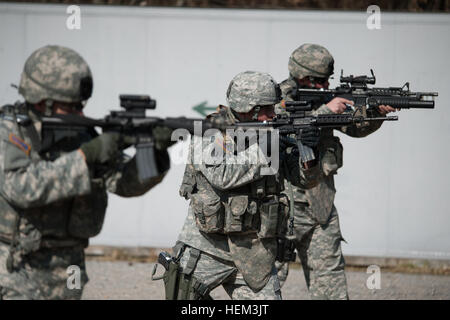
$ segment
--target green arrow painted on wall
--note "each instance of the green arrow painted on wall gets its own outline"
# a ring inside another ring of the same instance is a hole
[[[204,101],[200,103],[191,108],[203,116],[207,116],[211,111],[215,111],[217,107],[213,106],[207,106],[207,101]]]

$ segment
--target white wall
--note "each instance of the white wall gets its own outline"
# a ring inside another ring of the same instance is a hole
[[[346,73],[367,74],[372,67],[375,71],[378,86],[398,86],[409,80],[412,90],[439,92],[435,111],[417,110],[399,112],[400,121],[385,123],[379,131],[364,139],[354,139],[341,135],[345,149],[344,166],[336,177],[337,190],[336,205],[339,211],[342,231],[348,243],[343,245],[344,254],[405,257],[450,258],[450,212],[449,137],[450,133],[449,88],[450,14],[405,14],[381,13],[382,30],[368,30],[366,26],[367,13],[363,12],[185,9],[81,6],[81,30],[67,30],[66,25],[66,6],[0,4],[0,103],[12,102],[20,97],[8,84],[18,83],[24,61],[32,51],[46,44],[58,44],[74,48],[89,62],[94,75],[94,94],[87,107],[87,115],[102,116],[109,110],[118,106],[118,93],[146,93],[158,99],[158,110],[152,113],[162,116],[199,116],[190,108],[205,100],[211,105],[225,102],[225,93],[228,83],[236,73],[246,70],[269,71],[279,82],[287,77],[287,61],[292,50],[304,42],[318,43],[327,47],[335,57],[335,68],[337,75],[342,67]],[[111,196],[105,224],[102,233],[91,241],[95,244],[121,245],[172,246],[175,241],[187,211],[187,202],[177,194],[184,167],[174,164],[165,181],[143,197],[130,200]]]

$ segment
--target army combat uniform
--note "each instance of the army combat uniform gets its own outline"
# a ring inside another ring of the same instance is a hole
[[[321,162],[322,174],[317,186],[308,190],[294,186],[285,189],[285,193],[289,198],[293,197],[295,202],[294,209],[294,225],[296,246],[303,268],[307,285],[312,299],[348,299],[346,280],[344,269],[345,263],[341,248],[341,242],[343,238],[340,231],[338,214],[334,204],[335,191],[334,176],[343,164],[343,148],[338,137],[334,136],[332,128],[322,128],[320,141],[318,146]],[[340,131],[352,137],[364,137],[377,130],[381,125],[383,121],[374,121],[364,126],[358,127],[356,125],[339,128]],[[297,87],[295,79],[289,78],[280,84],[283,97],[286,101],[294,100],[292,95]],[[333,113],[326,105],[322,105],[311,111],[312,115]],[[288,270],[286,265],[282,267],[278,266],[280,270],[279,275],[281,282],[286,279]],[[277,113],[283,112],[281,107],[277,106]]]
[[[314,185],[320,171],[318,166],[306,170],[300,167],[298,156],[287,156],[285,164],[280,164],[280,169],[276,175],[261,176],[260,169],[268,164],[263,161],[253,164],[230,164],[225,162],[226,150],[235,150],[229,146],[234,141],[225,136],[224,141],[212,141],[205,137],[202,142],[204,150],[213,143],[224,144],[224,160],[217,164],[195,163],[194,150],[199,150],[195,143],[191,143],[190,160],[186,167],[180,194],[191,200],[187,217],[178,239],[180,243],[174,248],[184,250],[180,261],[184,274],[194,278],[196,282],[197,297],[204,297],[213,289],[221,284],[232,299],[281,299],[281,293],[274,263],[277,253],[277,236],[283,235],[288,215],[288,201],[280,193],[283,189],[283,176],[289,171],[289,182],[307,189]],[[229,107],[220,106],[217,113],[209,116],[230,124],[238,121]],[[249,152],[257,154],[258,144],[249,145]],[[196,295],[187,297],[192,299]]]
[[[11,120],[0,119],[0,288],[0,297],[7,299],[23,298],[30,299],[80,298],[84,284],[88,281],[84,261],[84,249],[88,244],[88,239],[98,234],[102,227],[107,205],[107,190],[123,197],[140,196],[162,180],[163,175],[145,183],[138,183],[135,159],[124,159],[103,174],[96,176],[94,169],[88,167],[81,152],[77,150],[63,154],[51,160],[47,159],[48,153],[40,156],[34,135],[40,137],[41,123],[31,110],[26,113],[33,121],[29,123],[18,124]],[[66,282],[68,278],[67,268],[72,265],[78,266],[81,271],[81,289],[68,290]],[[3,108],[3,117],[14,116],[6,112],[13,106]]]
[[[85,267],[84,248],[88,246],[88,239],[101,232],[107,205],[107,190],[124,197],[140,196],[162,180],[165,170],[158,176],[143,183],[139,183],[135,159],[126,157],[119,146],[120,134],[105,133],[99,136],[92,130],[68,130],[58,131],[42,125],[37,107],[45,107],[45,115],[52,116],[55,112],[80,113],[92,91],[92,75],[87,64],[81,56],[71,49],[59,46],[45,46],[33,52],[26,61],[18,92],[25,98],[26,103],[4,106],[0,111],[0,299],[80,299],[84,286],[88,280]],[[169,163],[166,149],[155,153],[161,163]]]

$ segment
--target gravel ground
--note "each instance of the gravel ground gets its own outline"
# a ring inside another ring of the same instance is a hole
[[[87,262],[87,269],[90,280],[84,289],[83,299],[131,299],[135,300],[148,299],[164,299],[164,288],[162,280],[153,282],[150,277],[154,263],[130,263],[122,261],[108,262],[91,260]],[[385,272],[381,271],[381,289],[369,290],[366,286],[366,281],[370,275],[364,272],[352,271],[346,271],[350,299],[383,299],[387,300],[394,299],[439,299],[450,300],[450,276],[443,276],[423,274],[409,274]],[[282,291],[283,299],[309,299],[303,274],[302,269],[291,269],[287,280]],[[214,299],[229,299],[224,290],[220,287],[211,292]],[[158,274],[162,272],[162,267],[158,266]]]

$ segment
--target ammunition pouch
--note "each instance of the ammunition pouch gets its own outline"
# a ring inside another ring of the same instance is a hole
[[[191,203],[195,216],[196,223],[200,231],[207,233],[219,233],[223,232],[225,216],[224,213],[224,207],[222,203],[220,198],[214,195],[200,194],[196,193],[191,195]]]
[[[191,203],[195,217],[196,223],[200,231],[207,233],[232,234],[238,233],[243,234],[257,233],[259,238],[272,238],[284,234],[289,213],[287,198],[284,196],[271,195],[260,199],[255,199],[248,195],[230,195],[221,200],[218,196],[211,194],[195,194],[191,195]]]
[[[277,232],[277,226],[279,218],[280,204],[276,199],[272,199],[267,202],[263,203],[260,207],[260,221],[261,221],[259,230],[258,235],[259,238],[271,238],[276,236]]]
[[[339,138],[334,136],[328,136],[323,138],[319,147],[321,152],[321,162],[323,173],[327,176],[336,174],[339,168],[343,167],[343,147],[341,143]]]
[[[284,189],[283,182],[278,175],[268,176],[248,184],[236,188],[225,190],[220,190],[212,186],[202,174],[197,173],[195,179],[197,187],[196,191],[189,196],[191,200],[191,207],[195,216],[196,224],[200,231],[207,233],[228,234],[257,234],[261,238],[272,238],[279,234],[283,234],[282,229],[286,224],[288,213],[288,202],[286,196],[280,196],[281,191]]]
[[[247,195],[231,195],[227,200],[225,204],[225,227],[223,231],[224,234],[237,233],[253,233],[257,232],[259,222],[259,218],[257,214],[258,208],[258,203]]]

